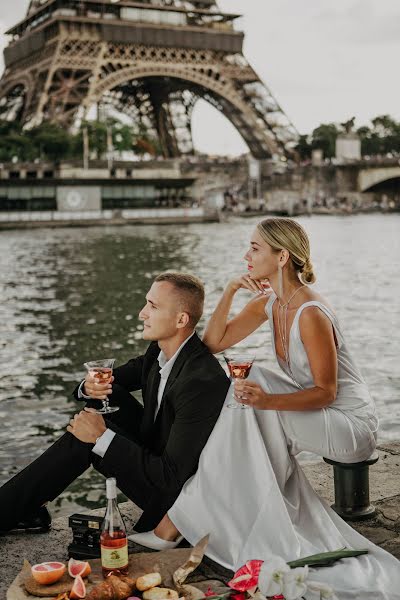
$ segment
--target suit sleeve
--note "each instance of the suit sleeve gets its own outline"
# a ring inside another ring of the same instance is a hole
[[[103,465],[112,469],[116,476],[122,480],[134,482],[136,488],[146,495],[159,491],[164,494],[178,494],[186,480],[196,471],[201,452],[218,418],[229,384],[228,379],[223,375],[217,378],[213,377],[208,381],[192,379],[186,384],[181,386],[176,400],[177,410],[166,447],[161,455],[152,454],[149,450],[117,434],[111,443],[103,459]]]
[[[114,377],[113,385],[119,385],[129,392],[141,389],[142,383],[143,364],[145,356],[142,355],[138,357],[130,360],[126,363],[114,369],[113,373]]]

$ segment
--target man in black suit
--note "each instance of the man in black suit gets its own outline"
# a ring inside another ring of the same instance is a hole
[[[146,304],[138,315],[143,324],[143,338],[151,342],[145,354],[129,361],[124,365],[114,369],[112,384],[97,384],[89,374],[74,393],[75,398],[88,398],[88,406],[71,420],[66,433],[42,455],[0,488],[0,530],[7,531],[13,528],[28,529],[30,524],[42,530],[49,526],[48,514],[43,505],[57,497],[63,490],[91,465],[106,476],[116,477],[118,488],[144,511],[135,527],[136,531],[146,531],[155,527],[174,502],[186,480],[196,472],[199,456],[219,416],[230,382],[222,368],[194,331],[203,311],[204,291],[202,283],[195,277],[181,273],[164,273],[157,277],[146,296]],[[104,417],[93,411],[92,407],[108,396],[111,405],[118,405],[120,410]],[[142,389],[143,407],[129,392]]]

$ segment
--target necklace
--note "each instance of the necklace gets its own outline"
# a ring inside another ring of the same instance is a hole
[[[297,293],[304,287],[306,286],[302,285],[300,287],[296,289],[294,293],[292,294],[287,302],[283,304],[282,304],[279,299],[279,307],[282,309],[286,308]]]
[[[278,321],[278,330],[283,351],[285,359],[289,372],[291,378],[298,387],[302,387],[295,381],[291,368],[290,364],[289,349],[289,342],[287,332],[287,315],[288,307],[291,301],[298,292],[306,286],[302,285],[292,294],[287,302],[282,304],[279,299],[278,304],[278,315],[277,313]]]

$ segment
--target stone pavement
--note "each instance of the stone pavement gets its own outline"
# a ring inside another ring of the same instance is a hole
[[[378,511],[374,518],[352,524],[361,534],[382,547],[400,559],[400,442],[381,444],[378,448],[380,460],[370,468],[370,496]],[[6,591],[18,572],[25,557],[32,564],[48,560],[67,561],[67,547],[71,540],[71,533],[67,523],[67,518],[54,519],[52,530],[48,534],[34,535],[13,534],[0,538],[0,600],[6,600]],[[323,461],[303,466],[306,474],[318,494],[331,502],[333,501],[333,469]],[[120,506],[129,532],[132,528],[141,512],[132,503],[126,503]],[[103,514],[105,508],[101,508],[93,513]]]

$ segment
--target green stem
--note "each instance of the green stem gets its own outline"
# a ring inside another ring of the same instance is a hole
[[[310,566],[325,566],[329,565],[334,562],[343,558],[354,557],[369,553],[367,549],[359,550],[351,550],[343,548],[335,551],[321,553],[309,556],[304,558],[291,561],[287,563],[291,568],[300,567],[307,565]]]

